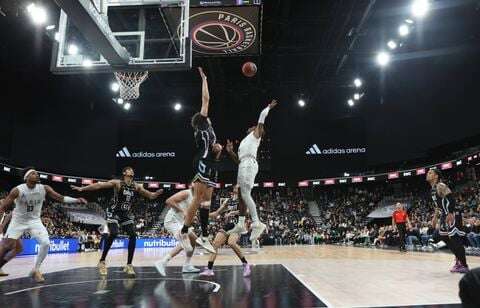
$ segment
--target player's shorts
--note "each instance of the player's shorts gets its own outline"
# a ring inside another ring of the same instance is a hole
[[[242,160],[239,165],[237,180],[237,185],[238,183],[240,187],[246,187],[249,189],[253,189],[256,175],[257,175],[258,171],[258,164],[256,160],[252,158],[248,158]]]
[[[214,189],[217,185],[218,179],[218,170],[211,164],[201,159],[199,160],[195,160],[194,163],[194,174],[195,174],[193,179],[192,182],[196,182],[198,181],[203,183],[210,187],[214,187]]]
[[[106,212],[107,220],[106,218],[108,224],[114,223],[119,224],[117,225],[122,226],[135,223],[134,222],[134,217],[131,213],[123,211],[107,210]]]
[[[180,221],[174,218],[170,218],[172,219],[166,220],[164,222],[164,226],[167,231],[172,235],[175,237],[178,235],[183,227],[183,221]]]
[[[455,215],[454,223],[450,226],[446,221],[446,217],[441,217],[440,222],[439,235],[442,236],[447,236],[451,237],[456,235],[461,236],[465,236],[466,234],[463,230],[463,225],[462,216],[460,215]]]
[[[48,232],[41,220],[23,221],[18,221],[13,218],[5,234],[5,238],[13,239],[18,240],[24,233],[28,232],[31,236],[33,238],[40,242],[44,241],[48,241],[49,237]]]

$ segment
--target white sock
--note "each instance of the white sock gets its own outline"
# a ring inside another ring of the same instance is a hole
[[[238,220],[238,224],[242,225],[243,227],[245,224],[245,216],[239,216]]]
[[[253,223],[254,223],[259,221],[256,206],[254,201],[252,197],[251,196],[251,188],[240,186],[241,192],[241,196],[244,202],[247,206]]]
[[[37,255],[35,266],[35,270],[39,270],[41,265],[46,257],[48,253],[49,247],[49,243],[47,244],[41,244]]]

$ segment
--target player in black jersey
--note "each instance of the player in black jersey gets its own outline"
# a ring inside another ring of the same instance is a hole
[[[241,230],[235,229],[235,227],[238,222],[238,190],[239,188],[237,184],[233,189],[232,197],[223,201],[221,207],[211,214],[212,218],[217,219],[217,223],[220,223],[223,227],[217,233],[214,240],[214,246],[216,250],[220,249],[225,244],[231,247],[242,263],[243,267],[243,276],[246,277],[250,276],[251,272],[251,267],[241,250],[241,247],[236,243],[239,241],[241,234]],[[217,256],[217,250],[215,253],[211,254],[207,266],[202,273],[198,274],[201,276],[214,276],[213,266]]]
[[[114,202],[106,210],[109,235],[104,244],[102,256],[98,265],[100,275],[107,276],[107,268],[105,262],[106,257],[111,247],[114,240],[117,236],[120,228],[129,236],[128,253],[127,264],[124,270],[129,276],[134,276],[135,272],[132,265],[136,242],[136,234],[133,214],[132,209],[139,194],[140,195],[151,200],[158,198],[164,191],[160,189],[155,192],[151,192],[144,189],[142,185],[134,182],[134,169],[126,166],[123,170],[123,176],[121,180],[111,180],[107,182],[101,182],[82,187],[71,186],[72,189],[81,192],[113,188],[114,190]]]
[[[198,238],[196,242],[210,252],[214,254],[215,250],[208,239],[208,227],[210,206],[213,190],[218,179],[218,160],[223,148],[217,141],[215,133],[208,115],[209,102],[210,98],[209,94],[207,78],[202,69],[198,68],[202,79],[202,104],[201,111],[195,114],[192,118],[191,124],[194,130],[194,134],[196,150],[193,163],[194,170],[193,187],[193,200],[186,212],[185,219],[180,238],[182,245],[186,251],[191,251],[192,247],[188,235],[188,231],[198,210],[200,209],[200,221],[202,232],[202,236]]]
[[[469,271],[466,259],[465,249],[463,245],[463,238],[465,234],[462,229],[463,228],[462,207],[458,204],[456,202],[451,191],[447,185],[441,181],[441,173],[436,169],[429,169],[426,179],[432,187],[431,192],[432,197],[435,207],[435,213],[432,221],[433,226],[437,226],[438,216],[440,216],[439,223],[439,232],[441,239],[445,242],[456,258],[456,263],[451,270],[451,272],[465,273]]]

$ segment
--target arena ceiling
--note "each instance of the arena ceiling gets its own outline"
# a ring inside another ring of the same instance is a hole
[[[320,161],[312,166],[305,154],[309,144],[327,142],[325,146],[348,145],[367,148],[367,156],[347,171],[361,170],[377,164],[425,156],[429,148],[480,133],[478,96],[476,77],[480,70],[480,1],[438,0],[432,2],[432,9],[428,16],[415,24],[409,36],[401,39],[403,45],[392,53],[392,62],[382,69],[375,62],[377,51],[386,49],[388,40],[398,38],[397,28],[409,15],[411,1],[391,0],[308,0],[294,1],[272,0],[264,1],[262,21],[262,48],[260,56],[194,58],[193,66],[203,66],[208,73],[212,97],[211,116],[220,139],[240,138],[248,126],[254,123],[262,106],[273,97],[281,103],[268,119],[269,149],[272,159],[271,176],[286,174],[302,177],[303,170],[340,173],[342,160],[335,170],[328,170],[329,161]],[[54,171],[70,171],[102,176],[110,175],[116,168],[114,154],[122,141],[138,134],[152,134],[143,142],[178,143],[182,152],[191,152],[191,131],[188,119],[200,106],[200,80],[195,71],[154,73],[142,87],[142,97],[128,113],[112,102],[111,75],[93,75],[65,76],[53,75],[49,72],[52,43],[43,28],[35,27],[22,9],[28,1],[4,0],[0,2],[0,64],[2,72],[2,110],[0,156],[14,163],[39,165]],[[241,65],[248,60],[255,62],[259,69],[256,78],[245,78],[240,71]],[[362,78],[361,99],[353,108],[346,103],[356,91],[352,81],[357,77]],[[42,1],[55,20],[58,10],[52,1]],[[175,112],[171,106],[178,101],[184,105],[182,112]],[[283,163],[291,159],[292,164],[306,164],[304,169]],[[302,98],[307,104],[303,109],[296,103]]]

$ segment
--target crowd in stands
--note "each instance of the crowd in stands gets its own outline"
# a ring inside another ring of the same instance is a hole
[[[424,249],[431,246],[431,242],[435,237],[436,231],[431,222],[434,209],[431,202],[430,188],[423,177],[413,177],[408,179],[386,182],[376,182],[353,185],[337,185],[328,187],[300,188],[280,187],[276,189],[255,188],[253,197],[257,204],[260,219],[267,224],[267,232],[263,234],[261,241],[262,245],[331,244],[358,245],[373,247],[389,247],[399,245],[398,231],[391,225],[391,219],[370,219],[366,217],[377,207],[401,202],[407,205],[411,223],[405,240],[409,247],[420,247]],[[480,182],[476,178],[476,170],[456,169],[446,174],[445,180],[455,193],[456,200],[464,209],[464,223],[467,234],[465,244],[468,250],[480,252]],[[65,208],[48,203],[43,210],[42,219],[52,237],[71,237],[80,238],[87,248],[97,248],[100,241],[99,227],[70,221]],[[153,201],[139,199],[135,211],[137,232],[140,236],[149,237],[169,236],[162,227],[161,214],[164,209],[164,200],[172,191],[159,200]],[[232,187],[218,190],[214,196],[212,211],[218,207],[222,198],[230,197]],[[112,197],[99,197],[96,202],[99,206],[90,209],[98,214],[105,215],[100,208],[106,208]],[[318,216],[312,217],[307,200],[315,200],[319,209]],[[210,234],[214,235],[222,226],[213,219],[210,224]],[[248,235],[242,237],[242,244],[248,245]],[[250,222],[247,218],[247,227]]]
[[[410,249],[417,248],[428,249],[432,247],[432,240],[436,238],[436,231],[431,223],[434,211],[431,200],[430,189],[424,178],[419,177],[410,180],[385,183],[376,183],[338,188],[334,188],[327,191],[320,191],[316,193],[316,199],[320,207],[320,220],[315,238],[315,243],[338,243],[348,245],[358,245],[380,247],[399,246],[399,236],[397,231],[391,224],[391,219],[368,219],[367,215],[378,206],[385,205],[392,205],[399,201],[407,206],[411,224],[407,230],[406,243]],[[464,228],[467,234],[465,242],[468,251],[476,254],[480,252],[480,183],[475,176],[476,172],[471,170],[453,171],[445,174],[445,181],[452,190],[457,201],[463,208]]]

